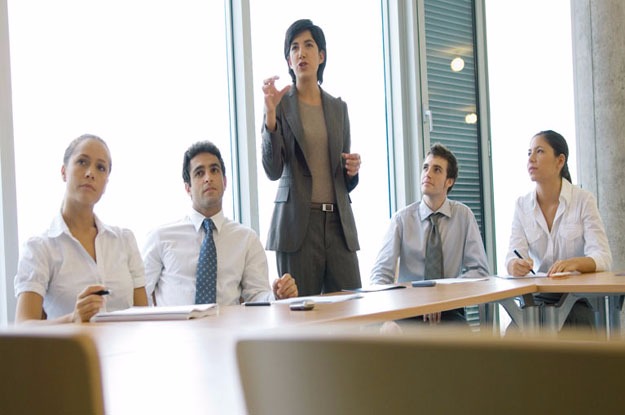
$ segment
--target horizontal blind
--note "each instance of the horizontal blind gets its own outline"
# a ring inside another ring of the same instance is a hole
[[[464,120],[469,113],[478,114],[477,83],[474,48],[474,25],[473,0],[425,0],[425,27],[427,70],[427,83],[429,98],[429,107],[433,120],[433,129],[430,134],[430,143],[441,142],[457,155],[459,166],[459,176],[450,194],[450,198],[457,200],[469,206],[474,213],[484,241],[483,197],[480,154],[479,123],[469,124]],[[464,68],[458,72],[451,71],[451,61],[458,56],[464,60]]]
[[[430,133],[430,143],[440,142],[454,152],[459,164],[459,175],[449,196],[469,206],[476,218],[484,242],[485,240],[485,228],[483,210],[483,198],[481,174],[480,145],[478,123],[470,124],[464,119],[469,113],[478,114],[477,83],[474,48],[474,13],[473,0],[425,0],[425,25],[427,72],[427,83],[429,98],[429,109],[432,113],[433,129]],[[469,325],[474,329],[479,329],[479,310],[477,305],[465,307],[465,317]],[[464,60],[464,68],[457,72],[451,70],[451,61],[458,56]]]

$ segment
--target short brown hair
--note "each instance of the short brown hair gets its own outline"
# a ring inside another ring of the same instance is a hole
[[[454,154],[448,148],[443,145],[439,143],[434,143],[436,144],[432,145],[426,156],[430,155],[443,158],[448,161],[447,172],[447,179],[452,178],[455,184],[458,175],[458,163],[456,158]],[[448,188],[447,193],[451,191],[453,184]]]

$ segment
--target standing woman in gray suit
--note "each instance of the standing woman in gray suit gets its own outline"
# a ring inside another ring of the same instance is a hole
[[[262,161],[267,176],[272,180],[280,180],[266,248],[276,251],[277,266],[279,274],[290,273],[296,281],[301,296],[361,287],[357,253],[359,246],[349,192],[357,186],[361,155],[350,152],[351,139],[347,105],[339,98],[334,98],[321,88],[327,56],[325,37],[322,30],[307,19],[295,21],[288,29],[285,38],[284,53],[293,83],[279,90],[275,87],[276,76],[264,80],[264,122],[262,130]]]

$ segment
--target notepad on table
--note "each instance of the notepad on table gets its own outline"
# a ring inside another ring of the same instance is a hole
[[[121,321],[145,321],[168,320],[184,320],[200,318],[217,314],[218,310],[217,304],[200,304],[196,305],[168,306],[157,306],[153,307],[143,306],[132,307],[121,310],[109,312],[100,312],[93,317],[91,321],[98,322]]]
[[[496,275],[496,277],[506,279],[520,279],[543,278],[547,278],[548,274],[545,272],[537,272],[534,274],[529,274],[522,276],[500,275]],[[559,278],[575,275],[581,274],[577,271],[569,271],[565,272],[552,273],[550,277],[555,278],[561,277]]]
[[[441,285],[450,284],[462,284],[474,282],[479,281],[486,281],[490,278],[488,277],[455,277],[451,278],[445,278],[433,280],[438,284],[443,284]]]
[[[359,293],[352,293],[350,294],[342,294],[336,295],[334,294],[324,295],[297,297],[276,300],[273,302],[278,304],[283,303],[290,304],[296,302],[301,302],[305,300],[310,300],[316,303],[336,303],[356,299],[364,297]]]
[[[348,292],[364,292],[362,293],[370,292],[374,292],[406,288],[406,285],[396,284],[382,284],[378,285],[372,285],[365,287],[353,289],[344,289],[341,291]]]

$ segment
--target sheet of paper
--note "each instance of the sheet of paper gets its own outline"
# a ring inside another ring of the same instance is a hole
[[[311,300],[317,303],[334,303],[351,300],[353,299],[362,298],[362,294],[358,293],[352,294],[330,295],[309,296],[303,297],[297,297],[279,300],[273,301],[276,303],[286,303],[288,304],[296,302],[300,302],[306,300]]]
[[[341,291],[348,292],[360,292],[364,293],[369,292],[374,292],[406,288],[406,286],[399,284],[383,284],[379,285],[372,285],[365,287],[349,290],[345,289]]]
[[[544,278],[547,276],[546,273],[540,273],[540,272],[535,275],[534,275],[530,273],[530,274],[523,276],[500,275],[496,275],[496,277],[504,279],[523,279],[540,278]]]
[[[162,320],[181,320],[195,318],[199,318],[217,314],[218,310],[218,304],[199,304],[197,305],[165,306],[138,306],[110,312],[100,312],[93,317],[92,321],[96,322],[113,321],[139,321]]]
[[[468,283],[478,281],[482,281],[487,280],[490,278],[488,277],[480,277],[478,278],[449,278],[437,279],[435,280],[437,284],[449,284],[464,283]]]
[[[496,277],[506,279],[517,279],[540,278],[545,278],[548,276],[546,272],[536,272],[536,274],[528,274],[524,276],[499,275],[496,275]],[[576,271],[570,271],[568,272],[563,272],[555,273],[551,274],[551,278],[555,278],[581,274]]]

